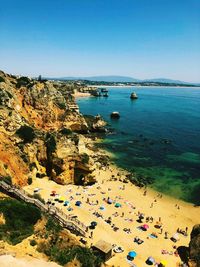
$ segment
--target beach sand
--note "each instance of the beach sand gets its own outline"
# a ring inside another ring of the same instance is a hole
[[[35,259],[31,258],[33,257],[26,258],[28,259],[22,258],[16,258],[11,255],[3,255],[1,256],[0,257],[0,266],[3,267],[14,267],[12,266],[19,267],[57,267],[61,266],[57,264],[52,262],[47,262],[43,260]]]
[[[88,93],[79,92],[78,91],[76,92],[72,95],[76,98],[89,97],[91,97],[91,95],[92,94]]]
[[[96,221],[97,225],[92,238],[86,237],[87,245],[95,244],[98,240],[102,239],[112,244],[123,247],[124,253],[113,253],[113,257],[106,263],[112,266],[119,267],[131,266],[127,259],[127,255],[129,251],[134,250],[137,254],[133,262],[137,267],[146,266],[145,262],[149,256],[153,256],[157,263],[164,259],[168,262],[167,266],[174,267],[180,262],[180,258],[174,254],[175,250],[172,246],[188,246],[190,238],[189,235],[194,225],[200,222],[200,207],[195,207],[191,204],[162,194],[162,198],[158,197],[158,193],[150,189],[141,189],[128,182],[126,184],[120,181],[126,175],[126,171],[119,169],[116,165],[111,165],[107,168],[99,167],[101,164],[95,162],[95,174],[97,181],[94,185],[85,187],[73,185],[59,185],[47,178],[40,179],[36,178],[30,186],[23,187],[28,193],[33,194],[34,188],[40,188],[39,193],[46,201],[51,198],[50,194],[52,190],[56,190],[56,192],[66,200],[69,200],[72,211],[68,211],[66,206],[65,208],[62,203],[55,202],[55,205],[67,214],[72,214],[78,217],[85,225],[89,226],[92,221]],[[138,217],[138,213],[143,213],[145,217],[153,217],[153,222],[147,222],[149,228],[144,232],[137,228],[146,222],[144,218],[143,223],[137,222]],[[186,236],[179,234],[180,240],[175,243],[169,239],[177,232],[177,228],[184,229],[188,226],[188,235]],[[120,230],[114,231],[110,224],[104,221],[111,216],[112,222]],[[155,228],[156,222],[160,219],[162,223],[162,230]],[[145,242],[139,245],[133,241],[136,236]],[[80,207],[74,206],[77,199],[83,203]],[[108,197],[115,202],[110,205],[105,201]],[[155,231],[159,238],[153,238],[149,236]],[[122,229],[130,227],[131,233],[127,233]],[[122,206],[118,208],[113,204],[118,201]],[[98,212],[103,218],[95,216],[93,212]],[[112,176],[116,177],[118,181],[110,181]],[[95,154],[90,149],[85,153]],[[103,150],[95,153],[102,154],[106,154]],[[100,206],[104,206],[105,210],[100,210]],[[166,250],[167,254],[162,254],[162,250]],[[164,238],[167,231],[168,239]],[[144,191],[147,191],[145,196]]]

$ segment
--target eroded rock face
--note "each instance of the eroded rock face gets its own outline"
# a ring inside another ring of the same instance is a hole
[[[25,77],[18,77],[6,74],[0,71],[0,137],[1,141],[0,146],[0,175],[4,177],[8,176],[12,178],[12,182],[21,186],[26,185],[29,177],[36,177],[41,178],[46,175],[55,181],[61,184],[66,184],[73,183],[82,184],[94,181],[90,161],[85,162],[86,157],[80,154],[78,147],[79,137],[77,133],[88,133],[89,127],[84,117],[80,114],[76,104],[74,98],[71,94],[73,92],[72,87],[68,87],[62,84],[45,81],[38,81]],[[99,120],[95,119],[93,127],[97,129],[103,125]]]
[[[189,264],[190,267],[200,267],[200,224],[198,224],[194,226],[192,231],[191,234],[191,240],[189,246],[190,259]]]
[[[84,116],[84,117],[88,125],[89,131],[94,132],[105,132],[105,129],[106,123],[102,118],[100,115],[95,116],[95,117],[88,115]]]

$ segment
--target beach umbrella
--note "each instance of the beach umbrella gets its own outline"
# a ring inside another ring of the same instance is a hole
[[[35,188],[34,191],[34,193],[36,193],[40,191],[40,189],[39,188]]]
[[[100,210],[105,210],[105,207],[104,206],[100,206]]]
[[[64,202],[65,201],[64,197],[60,197],[59,200],[59,202]]]
[[[155,259],[154,258],[150,256],[150,258],[149,256],[146,262],[147,264],[152,265],[155,263]]]
[[[55,196],[55,200],[58,201],[59,199],[59,194],[56,194]]]
[[[64,206],[67,206],[71,203],[69,201],[65,201],[64,204]]]
[[[150,226],[146,224],[145,223],[142,227],[147,230],[149,227]]]
[[[180,234],[176,233],[173,235],[173,239],[178,240],[179,240],[179,235]]]
[[[75,205],[78,206],[79,206],[83,203],[80,201],[76,201]]]
[[[91,224],[91,226],[95,227],[96,225],[97,227],[97,222],[96,221],[92,221]]]
[[[121,204],[120,203],[116,203],[115,206],[115,207],[119,208],[117,207],[121,207]]]
[[[161,265],[165,267],[166,265],[167,267],[167,261],[165,260],[163,260],[159,263],[163,264]]]
[[[134,251],[130,251],[128,254],[129,257],[133,258],[137,256],[137,253]]]
[[[52,190],[54,191],[51,191],[51,194],[49,195],[54,196],[56,195],[56,191]]]
[[[113,203],[112,199],[108,199],[107,202],[108,204],[112,204]]]

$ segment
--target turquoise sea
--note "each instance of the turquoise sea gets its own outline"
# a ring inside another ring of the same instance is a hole
[[[80,110],[84,114],[89,114],[93,115],[100,114],[114,130],[113,134],[107,136],[103,142],[103,147],[114,154],[113,160],[121,167],[125,168],[134,173],[139,177],[145,177],[149,178],[154,182],[150,185],[155,189],[166,194],[200,205],[200,88],[176,88],[155,87],[121,88],[109,88],[109,98],[101,97],[97,98],[93,97],[81,98],[77,100]],[[109,118],[112,111],[119,111],[121,116],[119,120],[113,120]],[[130,95],[134,90],[138,96],[138,100],[131,100]]]

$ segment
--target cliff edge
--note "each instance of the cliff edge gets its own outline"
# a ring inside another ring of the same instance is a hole
[[[73,92],[73,86],[67,86],[65,82],[39,81],[26,77],[19,77],[5,73],[0,70],[0,167],[0,174],[1,178],[20,186],[24,186],[34,178],[41,178],[46,176],[60,184],[67,184],[71,183],[80,184],[91,183],[95,181],[92,172],[92,168],[93,162],[87,154],[81,152],[79,148],[79,140],[80,134],[85,134],[94,129],[98,131],[98,123],[102,129],[102,122],[101,118],[95,118],[95,128],[90,127],[80,112],[72,94]]]

